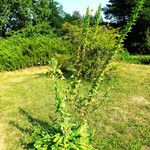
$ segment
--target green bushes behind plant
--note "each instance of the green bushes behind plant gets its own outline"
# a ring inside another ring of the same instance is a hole
[[[24,38],[25,37],[30,37],[28,38],[35,36],[33,37],[38,36],[44,35],[43,36],[47,35],[51,37],[51,38],[56,36],[54,33],[54,28],[53,28],[48,24],[50,23],[44,22],[39,24],[32,26],[34,25],[30,24],[25,28],[23,28],[17,31],[8,31],[7,34],[11,36],[19,36]]]
[[[122,57],[120,59],[125,61],[137,64],[150,64],[150,55],[131,55],[127,52],[125,51],[123,52],[122,52],[120,57]]]
[[[36,65],[40,65],[47,64],[51,57],[55,55],[55,53],[59,53],[62,54],[67,53],[67,51],[72,49],[72,47],[70,43],[65,41],[62,41],[60,38],[56,37],[51,38],[53,37],[39,35],[38,37],[36,36],[35,36],[28,38],[18,36],[14,36],[10,38],[6,39],[0,39],[0,71],[4,71],[5,70],[9,71],[27,67],[30,67]]]
[[[131,56],[132,62],[139,64],[150,64],[150,55],[134,55],[136,56]]]

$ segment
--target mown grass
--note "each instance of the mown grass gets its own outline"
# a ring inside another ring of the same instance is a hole
[[[95,131],[96,138],[93,144],[97,149],[131,149],[135,150],[146,149],[144,150],[150,149],[150,77],[150,66],[124,63],[120,63],[118,70],[118,75],[113,85],[111,85],[109,96],[106,100],[102,102],[97,113],[88,117],[92,120]],[[23,143],[28,141],[28,135],[30,135],[30,128],[36,125],[43,126],[47,126],[52,121],[51,117],[55,116],[54,107],[54,92],[53,81],[49,78],[41,74],[48,71],[48,67],[35,67],[33,68],[27,69],[11,72],[6,72],[0,73],[0,143],[0,149],[14,150],[18,150],[23,149]],[[60,80],[60,84],[65,88],[65,87],[69,81],[68,79],[67,82]]]

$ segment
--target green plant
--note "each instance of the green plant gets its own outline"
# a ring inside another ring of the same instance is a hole
[[[131,55],[127,52],[123,51],[120,55],[120,59],[131,63],[140,64],[150,64],[150,56],[148,55]]]
[[[69,95],[68,100],[70,103],[69,107],[73,108],[75,114],[76,111],[77,113],[77,118],[81,118],[81,120],[86,118],[86,115],[93,112],[99,106],[99,102],[96,100],[96,96],[98,93],[100,86],[102,80],[106,72],[111,68],[113,60],[115,56],[118,52],[119,51],[123,41],[127,34],[130,30],[136,19],[138,14],[142,7],[143,1],[144,0],[139,0],[141,1],[137,1],[137,6],[133,12],[133,14],[124,30],[122,32],[117,41],[113,46],[113,47],[110,52],[106,54],[106,59],[101,61],[104,63],[100,66],[100,70],[96,68],[94,71],[90,68],[92,66],[84,65],[84,60],[86,63],[86,58],[87,60],[91,57],[86,57],[89,51],[87,50],[95,50],[91,48],[95,44],[92,39],[90,43],[87,37],[90,32],[89,21],[87,20],[89,15],[89,9],[87,9],[87,15],[85,18],[85,24],[83,28],[82,37],[81,44],[80,42],[78,49],[77,65],[76,70],[77,68],[77,74],[74,79],[74,82],[72,82],[71,87],[69,91]],[[94,76],[89,78],[92,86],[89,90],[88,95],[84,96],[79,94],[81,89],[81,75],[82,77],[84,70],[87,74],[89,70],[90,72],[94,72]],[[75,37],[74,35],[73,39],[77,44],[78,40],[76,37],[80,32],[80,30],[77,31],[79,32],[75,32]],[[95,58],[99,57],[98,56],[97,54],[94,58]],[[81,38],[80,34],[78,38]],[[96,33],[98,29],[94,32]],[[97,60],[98,59],[94,60],[97,61]],[[94,35],[93,33],[92,36]]]
[[[134,55],[136,56],[132,55],[131,58],[131,62],[139,64],[150,64],[150,55]]]
[[[113,29],[105,26],[99,26],[100,16],[100,6],[96,14],[96,18],[94,28],[89,25],[90,18],[89,9],[88,9],[87,14],[86,18],[85,16],[83,30],[82,27],[68,24],[65,24],[64,27],[68,32],[68,34],[64,37],[72,43],[76,50],[75,51],[75,56],[73,61],[75,61],[76,62],[74,66],[74,67],[80,75],[86,79],[91,81],[92,79],[93,81],[98,77],[102,70],[103,66],[111,53],[112,53],[112,50],[115,45],[116,41],[116,39],[119,35],[116,30]]]
[[[47,36],[52,37],[50,38],[56,37],[56,36],[53,31],[54,29],[48,24],[50,23],[44,22],[42,23],[40,23],[34,26],[31,24],[30,24],[26,27],[17,31],[10,31],[10,34],[9,32],[7,33],[12,35],[10,36],[17,36],[25,38],[29,38],[33,37],[38,36],[44,35],[42,36]]]
[[[89,89],[88,94],[84,95],[80,92],[82,85],[81,79],[83,72],[82,67],[84,67],[84,63],[83,60],[86,59],[86,50],[94,43],[89,43],[88,38],[88,34],[90,33],[89,22],[90,17],[89,12],[89,7],[87,11],[82,32],[83,37],[81,41],[81,45],[79,45],[77,61],[76,62],[76,67],[77,71],[76,75],[72,79],[71,86],[66,89],[64,94],[62,94],[58,84],[58,73],[62,73],[59,69],[57,60],[53,58],[50,62],[52,69],[52,75],[54,80],[55,94],[56,107],[56,111],[59,115],[58,114],[57,120],[53,126],[57,130],[53,130],[56,132],[51,133],[45,132],[47,133],[41,131],[36,133],[36,130],[34,133],[38,139],[34,138],[34,147],[37,149],[60,149],[65,150],[75,149],[84,150],[88,149],[91,150],[95,148],[91,145],[91,141],[89,129],[89,124],[87,116],[90,113],[92,113],[98,108],[99,104],[96,97],[98,93],[100,86],[101,81],[103,78],[104,74],[107,70],[109,68],[110,62],[118,51],[118,46],[119,48],[127,33],[130,31],[132,25],[136,18],[138,13],[141,8],[143,0],[140,0],[138,4],[129,23],[127,25],[125,29],[122,33],[114,47],[102,66],[103,66],[98,75],[97,78],[91,81],[92,87]],[[87,71],[91,68],[87,67],[86,70]],[[98,29],[95,30],[95,35]],[[97,24],[96,27],[97,29]],[[46,138],[46,143],[45,141]]]
[[[59,114],[57,119],[53,122],[52,129],[47,130],[43,131],[38,128],[35,129],[32,135],[33,142],[36,149],[52,149],[69,150],[85,150],[89,149],[90,150],[94,150],[90,143],[91,139],[91,134],[86,120],[85,119],[83,124],[78,124],[73,122],[72,120],[72,116],[68,111],[67,103],[68,101],[68,97],[64,95],[62,97],[59,87],[58,83],[58,79],[59,75],[62,75],[61,71],[58,67],[58,63],[57,59],[54,58],[53,57],[49,63],[51,67],[51,74],[54,81],[55,90],[55,94],[56,112]]]
[[[68,42],[67,41],[63,41],[62,39],[55,36],[52,37],[51,35],[49,36],[37,35],[29,38],[25,37],[20,37],[19,35],[17,36],[13,36],[7,39],[1,39],[0,42],[0,71],[7,70],[14,70],[22,68],[29,67],[37,65],[43,65],[48,64],[48,62],[52,56],[53,57],[56,53],[62,54],[69,53],[69,50],[72,49],[72,45]]]

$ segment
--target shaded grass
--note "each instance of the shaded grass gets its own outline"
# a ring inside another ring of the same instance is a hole
[[[98,111],[94,114],[89,117],[92,122],[93,126],[95,130],[96,139],[93,145],[98,149],[131,149],[135,150],[146,149],[150,149],[150,79],[150,66],[120,63],[118,70],[118,76],[113,85],[110,89],[109,95],[109,99],[103,102],[100,106]],[[1,133],[2,130],[0,128],[0,135],[5,133],[5,140],[3,144],[9,150],[19,149],[23,149],[22,143],[28,142],[30,133],[33,126],[37,125],[46,127],[45,126],[49,127],[51,122],[51,118],[55,117],[54,106],[54,94],[53,81],[42,74],[48,71],[48,67],[33,67],[35,68],[26,69],[18,71],[12,72],[6,72],[0,73],[0,84],[1,88],[0,93],[0,123],[4,125],[2,127],[5,132]],[[59,80],[61,86],[66,87],[69,81],[67,78],[67,82]],[[103,85],[103,91],[105,91],[105,85]],[[86,86],[89,85],[85,83]]]

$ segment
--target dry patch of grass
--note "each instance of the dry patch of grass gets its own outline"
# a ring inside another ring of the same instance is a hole
[[[150,103],[150,102],[143,97],[141,96],[133,96],[135,97],[131,97],[131,100],[136,103],[140,105],[149,105]]]
[[[6,150],[6,138],[5,129],[4,125],[0,123],[0,150]]]

